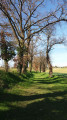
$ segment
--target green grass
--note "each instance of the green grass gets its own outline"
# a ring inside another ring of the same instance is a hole
[[[2,70],[0,70],[0,120],[67,120],[67,74],[56,74],[55,72],[52,78],[49,78],[47,73],[34,73],[36,72],[29,73],[29,71],[26,75],[22,74],[20,77],[17,72],[13,73],[12,72],[6,73]]]

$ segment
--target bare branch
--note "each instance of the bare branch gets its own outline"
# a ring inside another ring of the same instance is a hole
[[[24,29],[27,24],[29,20],[38,7],[45,1],[43,0],[42,1],[39,5],[35,6],[37,7],[33,10],[33,13],[32,11],[26,22],[24,26]]]

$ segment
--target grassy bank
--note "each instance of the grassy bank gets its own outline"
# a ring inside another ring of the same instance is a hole
[[[0,73],[0,119],[3,120],[67,120],[67,74],[54,74],[53,78],[49,78],[47,73],[36,73],[35,72],[29,73],[29,72],[25,75],[23,75],[19,76],[17,72],[13,73],[5,73],[5,72],[1,70]]]

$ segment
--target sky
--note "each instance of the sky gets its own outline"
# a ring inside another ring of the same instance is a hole
[[[10,60],[8,64],[9,64],[10,67],[14,67],[14,63],[13,60]],[[3,66],[4,66],[4,60],[0,59],[0,67]]]
[[[52,51],[51,54],[51,61],[53,66],[55,66],[62,67],[67,66],[67,47],[66,47],[62,45],[56,45]]]
[[[51,58],[52,65],[55,66],[61,67],[66,66],[67,66],[67,46],[65,45],[55,45],[53,48],[53,49],[50,54]],[[58,37],[62,37],[60,38],[65,37],[66,39],[66,43],[67,41],[67,22],[60,22],[60,24],[56,24],[56,31],[55,36]],[[49,7],[45,8],[48,10],[46,11],[50,11],[50,9],[54,9],[55,8],[57,4],[56,4],[56,0],[55,1],[55,3],[52,4],[47,2],[47,6]],[[61,0],[60,1],[61,3]]]
[[[64,45],[55,45],[53,51],[52,49],[51,55],[52,65],[55,66],[64,67],[62,66],[67,66],[67,45],[66,44]],[[56,31],[57,31],[56,34],[57,37],[62,37],[60,38],[65,37],[66,39],[66,43],[67,41],[67,23],[62,22],[62,24],[58,25],[57,24]]]

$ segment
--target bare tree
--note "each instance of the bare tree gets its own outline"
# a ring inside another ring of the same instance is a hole
[[[40,68],[40,60],[38,56],[34,56],[33,61],[33,70],[37,71],[36,72],[40,70],[39,66]]]
[[[19,68],[19,73],[21,74],[23,62],[21,61],[23,61],[23,57],[25,53],[26,52],[28,56],[28,52],[31,39],[34,35],[40,32],[49,25],[52,24],[56,23],[60,21],[67,21],[66,17],[66,13],[64,8],[65,4],[66,3],[67,5],[67,2],[64,3],[62,5],[58,4],[60,5],[54,10],[53,8],[53,10],[48,12],[47,14],[45,11],[46,11],[45,7],[42,8],[44,9],[38,14],[39,9],[41,9],[44,2],[45,3],[46,3],[45,0],[0,0],[0,9],[8,19],[8,20],[13,31],[15,37],[18,43],[18,50],[19,62],[18,60]],[[47,19],[50,19],[48,23],[47,20]],[[44,11],[43,15],[42,12]]]
[[[41,72],[45,72],[47,66],[46,63],[46,57],[43,53],[43,51],[41,51],[40,50],[39,55],[34,56],[33,59],[33,68],[35,71],[39,71],[41,74]]]
[[[50,26],[46,27],[45,32],[46,36],[46,40],[44,41],[46,46],[45,45],[46,51],[46,62],[48,66],[49,70],[49,76],[52,77],[53,70],[52,69],[52,64],[50,58],[50,53],[53,48],[54,45],[59,44],[63,44],[65,40],[65,38],[56,38],[55,33],[54,34],[55,30],[55,29],[54,25],[48,25]]]
[[[42,56],[42,67],[41,65],[42,72],[45,72],[47,67],[46,61],[46,57],[43,53]]]
[[[37,56],[37,50],[38,46],[37,43],[38,41],[37,36],[36,38],[32,38],[31,43],[30,41],[29,52],[29,58],[30,56],[29,60],[30,68],[30,73],[32,71],[33,63],[33,58],[36,54]]]
[[[46,68],[46,57],[43,51],[41,50],[39,53],[39,58],[38,56],[39,60],[39,69],[40,73],[43,72],[45,72]]]

